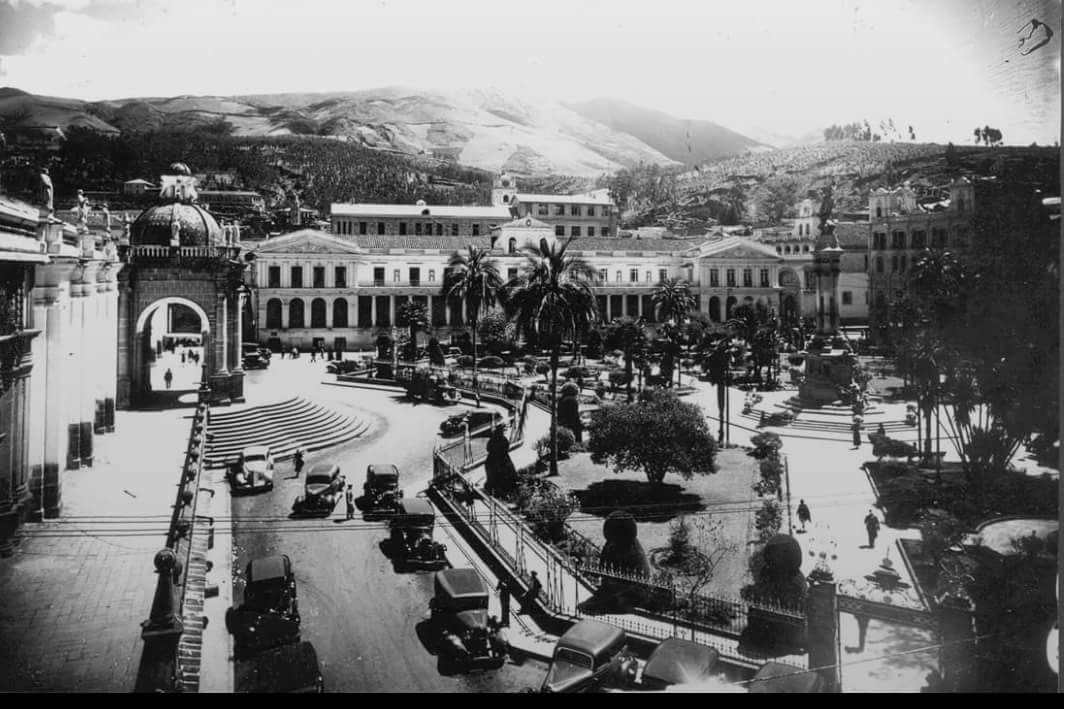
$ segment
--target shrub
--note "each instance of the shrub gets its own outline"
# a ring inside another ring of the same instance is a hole
[[[610,384],[616,388],[625,387],[631,380],[631,375],[624,371],[613,371],[609,373],[608,377]]]
[[[545,375],[550,372],[550,365],[545,362],[540,362],[535,365],[534,372],[539,375]]]
[[[573,448],[576,441],[575,434],[568,428],[563,426],[559,426],[557,431],[558,445],[558,452],[560,457],[565,457]],[[551,438],[550,433],[547,433],[536,442],[536,449],[537,453],[540,458],[545,458],[549,457],[551,449]]]
[[[568,396],[578,396],[580,393],[580,388],[576,382],[566,381],[559,389],[559,397]]]
[[[888,480],[901,476],[913,474],[917,472],[916,466],[911,463],[900,460],[887,460],[877,463],[877,472],[883,479]]]
[[[579,503],[574,495],[560,491],[555,486],[544,487],[528,495],[526,502],[522,507],[524,515],[529,522],[536,536],[549,542],[558,542],[565,538],[565,521],[571,514],[579,508]]]
[[[457,358],[456,363],[459,367],[469,368],[473,366],[474,362],[474,359],[472,355],[462,355]]]
[[[917,455],[917,451],[914,446],[903,441],[897,440],[886,436],[872,435],[868,436],[873,443],[873,454],[878,458],[888,457],[901,458],[911,458]]]
[[[683,567],[696,551],[691,538],[691,526],[686,516],[681,516],[672,522],[669,527],[668,554],[667,558],[669,564]]]
[[[775,493],[780,487],[784,469],[779,457],[774,456],[763,459],[758,463],[762,481],[772,488],[771,491]]]
[[[782,446],[782,442],[779,435],[771,432],[762,432],[751,437],[751,443],[753,447],[752,455],[756,458],[761,459],[772,457],[777,457]]]
[[[775,499],[764,500],[762,507],[756,512],[755,525],[759,535],[759,540],[764,543],[779,532],[782,521],[782,515],[779,503]]]
[[[563,375],[568,379],[578,380],[588,378],[594,376],[587,367],[581,366],[574,366],[567,369]]]
[[[601,382],[597,382],[595,389],[595,393],[599,400],[602,400],[606,398],[607,391],[607,387],[605,383]]]

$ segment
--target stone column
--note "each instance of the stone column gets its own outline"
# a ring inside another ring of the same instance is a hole
[[[83,312],[81,322],[76,324],[80,331],[80,353],[81,367],[78,372],[79,408],[79,436],[80,466],[92,466],[94,458],[94,423],[96,408],[96,380],[100,373],[102,363],[100,358],[99,349],[102,343],[99,313],[99,299],[97,291],[97,276],[101,263],[97,261],[93,261],[86,265],[79,284],[82,294]]]
[[[243,312],[245,301],[247,296],[243,289],[239,288],[232,296],[233,306],[230,314],[232,343],[231,348],[230,398],[233,403],[240,403],[246,400],[243,395],[243,386],[244,372],[242,366],[243,340]]]
[[[82,371],[85,361],[85,352],[83,340],[84,331],[86,294],[82,282],[83,270],[78,266],[71,277],[70,290],[70,307],[63,331],[62,346],[65,357],[62,366],[66,371],[62,395],[62,410],[67,440],[67,455],[65,463],[65,469],[76,469],[81,466],[82,438],[81,428],[82,414],[82,395],[81,386],[84,375]]]
[[[281,299],[281,330],[287,330],[289,326],[289,299]],[[265,322],[265,313],[262,313],[262,318],[261,322]]]
[[[832,580],[826,581],[811,579],[807,602],[807,644],[810,667],[820,668],[819,673],[825,683],[827,692],[836,693],[841,691],[839,660],[839,614],[837,598],[837,584]]]

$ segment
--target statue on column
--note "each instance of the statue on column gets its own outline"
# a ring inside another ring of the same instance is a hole
[[[170,247],[180,247],[180,238],[181,226],[179,221],[175,220],[171,222],[171,234]]]
[[[52,181],[50,177],[49,169],[43,166],[40,171],[38,194],[40,203],[47,216],[51,217],[54,212],[54,190]]]
[[[834,208],[834,200],[832,196],[832,186],[826,185],[822,190],[822,197],[819,210],[819,225],[818,227],[820,236],[818,240],[820,248],[839,248],[838,240],[834,233],[836,226],[831,220],[832,213]]]

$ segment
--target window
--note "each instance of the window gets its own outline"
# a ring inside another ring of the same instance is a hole
[[[471,228],[471,232],[472,236],[476,237],[480,235],[480,223],[474,223]]]
[[[399,283],[400,281],[400,270],[398,269],[394,269],[393,272],[393,282],[395,283]]]
[[[579,205],[571,205],[571,216],[577,217],[581,216],[581,211]]]
[[[806,290],[814,290],[816,287],[816,274],[810,270],[804,271],[805,287]]]
[[[777,245],[775,248],[775,249],[778,254],[782,254],[782,250],[781,246]]]
[[[736,287],[736,278],[735,269],[731,268],[726,270],[726,287]]]
[[[955,234],[955,246],[965,248],[969,246],[969,229],[966,227],[957,227]]]
[[[415,231],[415,235],[422,235],[422,231],[423,227],[422,223],[415,223],[414,227]]]
[[[293,288],[303,288],[302,267],[296,266],[291,268],[290,287]]]
[[[325,267],[315,266],[312,271],[312,282],[314,288],[325,288]]]
[[[580,226],[572,226],[571,229],[571,236],[574,237],[579,237],[580,235]]]
[[[958,195],[957,200],[957,205],[958,211],[965,211],[966,207],[965,197],[962,195]]]
[[[599,282],[604,283],[607,281],[608,273],[607,269],[603,268],[604,269],[599,269],[598,274],[598,278]]]
[[[587,215],[590,217],[595,217],[595,206],[593,205],[594,206],[589,206],[587,209]]]
[[[863,271],[868,272],[869,268],[869,259],[868,255],[864,255],[863,267]]]
[[[629,281],[633,283],[638,282],[638,268],[630,268],[629,277]]]
[[[435,231],[437,236],[442,236],[443,234],[443,224],[439,222],[435,224]]]
[[[432,235],[434,231],[434,227],[433,223],[425,223],[424,235],[428,236]]]
[[[593,226],[588,226],[586,232],[587,230],[587,236],[590,237],[594,237],[595,235],[595,227]]]
[[[615,282],[621,283],[622,279],[622,273],[621,269],[616,271],[616,275]]]
[[[270,266],[268,269],[268,287],[273,288],[281,288],[281,270],[279,266]]]
[[[882,207],[878,204],[875,209],[875,213],[878,218],[882,217],[883,215]]]
[[[784,254],[786,255],[790,255],[791,253],[791,249],[790,245],[785,245],[784,248]]]
[[[368,223],[362,220],[359,224],[359,235],[366,235],[368,232]]]
[[[868,291],[864,291],[864,301],[865,305],[869,305],[870,300]]]
[[[609,227],[601,227],[600,230],[600,236],[605,237],[609,237],[610,235],[610,231]]]
[[[891,262],[891,272],[894,273],[898,271],[898,256],[893,254]]]
[[[645,272],[645,282],[650,283],[652,278],[652,273],[650,270],[646,271]]]
[[[407,223],[405,222],[400,222],[398,226],[399,226],[399,235],[407,235]]]
[[[842,305],[852,305],[853,300],[853,296],[851,291],[842,291],[841,295],[841,299]]]
[[[333,312],[332,327],[337,328],[344,328],[348,327],[348,317],[349,313],[347,300],[343,298],[339,298],[334,301],[333,308]]]
[[[267,301],[266,314],[266,327],[269,329],[280,329],[282,326],[282,304],[279,299],[274,298]]]
[[[420,285],[420,267],[410,267],[409,272],[409,280],[411,286],[416,286]]]
[[[873,237],[873,250],[881,250],[886,249],[886,233],[874,232]]]
[[[385,233],[385,223],[383,222],[378,222],[377,225],[377,234],[380,235],[384,235]]]
[[[916,249],[924,249],[926,246],[926,232],[922,230],[918,231],[913,231],[911,238],[911,248]]]
[[[508,253],[512,254],[516,253],[517,246],[517,242],[516,238],[512,237],[508,241]]]
[[[769,287],[770,284],[769,279],[769,269],[760,269],[760,287]]]
[[[302,300],[298,299],[294,299],[289,304],[289,329],[302,328],[305,326],[304,321],[304,305]]]
[[[743,287],[752,287],[753,283],[753,274],[752,269],[748,268],[744,269],[742,274],[743,278]]]
[[[803,252],[805,253],[809,253],[811,249],[810,246],[811,245],[805,244],[807,245],[803,245]]]
[[[541,203],[537,205],[537,216],[548,216],[549,212],[549,206],[545,203]]]
[[[719,287],[719,269],[714,268],[709,270],[710,284],[711,287]]]
[[[906,249],[906,235],[905,231],[894,231],[892,234],[892,249]]]
[[[877,256],[875,264],[876,264],[876,273],[884,273],[884,261],[882,256]]]
[[[555,225],[555,235],[558,237],[565,237],[565,225]]]
[[[317,298],[312,301],[311,308],[311,328],[322,328],[326,327],[326,303],[322,298]]]
[[[938,249],[945,248],[947,241],[947,233],[946,229],[932,229],[932,247]]]
[[[899,272],[905,272],[906,268],[906,258],[905,254],[901,254],[899,261]]]
[[[668,269],[659,269],[658,274],[658,278],[659,282],[663,282],[667,280],[668,276]]]
[[[373,278],[375,286],[383,286],[385,281],[385,267],[375,267],[373,270]]]
[[[432,283],[435,282],[435,269],[429,269],[428,272],[428,282]]]
[[[555,216],[565,216],[565,204],[557,204],[555,210]]]
[[[346,278],[346,267],[335,267],[334,282],[334,287],[339,288],[343,288],[347,287]]]
[[[518,275],[518,268],[514,267],[510,267],[507,271],[507,278],[509,281],[513,281],[517,279]]]

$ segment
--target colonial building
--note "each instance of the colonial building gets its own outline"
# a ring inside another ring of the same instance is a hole
[[[423,200],[414,205],[332,203],[330,215],[330,229],[333,234],[345,236],[416,236],[487,237],[492,228],[512,220],[510,209],[503,207],[426,205]]]
[[[440,294],[449,258],[467,247],[490,249],[503,279],[518,277],[525,260],[522,247],[556,239],[554,226],[526,216],[501,225],[488,236],[360,235],[345,237],[309,229],[262,241],[252,252],[258,341],[275,349],[318,347],[365,350],[379,334],[399,325],[398,310],[408,300],[426,305],[434,335],[445,339],[467,328],[461,303],[444,299]],[[716,239],[624,239],[605,237],[583,237],[572,242],[569,251],[586,259],[598,275],[592,287],[603,320],[626,316],[656,321],[651,293],[662,280],[678,278],[690,281],[700,309],[715,321],[723,321],[737,304],[761,302],[774,309],[780,308],[780,271],[783,260],[771,249],[743,237]]]
[[[3,292],[0,316],[0,555],[10,554],[18,527],[23,521],[57,517],[62,510],[61,471],[93,465],[94,437],[114,430],[117,309],[117,277],[121,268],[115,246],[107,232],[64,224],[33,206],[0,197],[0,286]]]
[[[570,195],[536,194],[518,192],[515,181],[505,172],[495,177],[492,195],[492,205],[509,207],[511,215],[516,218],[530,217],[551,225],[556,237],[617,237],[618,213],[614,203],[604,191],[600,190],[584,194]]]

